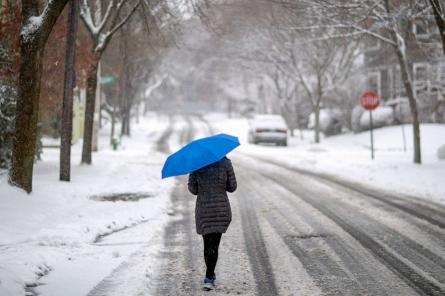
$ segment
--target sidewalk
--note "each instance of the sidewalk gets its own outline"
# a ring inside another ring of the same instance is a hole
[[[92,289],[97,283],[130,255],[137,246],[130,246],[118,249],[98,247],[94,242],[109,234],[141,223],[150,224],[149,230],[141,240],[149,241],[160,234],[166,222],[170,192],[174,184],[174,179],[160,182],[160,173],[165,156],[156,151],[156,141],[167,125],[167,119],[151,113],[147,118],[143,118],[138,125],[134,124],[131,138],[124,138],[122,147],[117,151],[112,151],[108,144],[109,128],[105,127],[101,130],[99,152],[93,154],[93,166],[80,165],[81,143],[74,144],[72,154],[72,181],[68,183],[58,181],[59,163],[59,149],[46,148],[42,156],[43,160],[35,165],[34,182],[34,191],[29,195],[8,185],[5,175],[0,176],[0,296],[23,295],[25,285],[28,292],[45,290],[41,295],[60,295],[63,288],[63,295],[82,295]]]

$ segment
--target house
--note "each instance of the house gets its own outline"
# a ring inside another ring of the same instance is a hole
[[[48,39],[42,60],[42,74],[39,107],[39,121],[42,125],[42,134],[59,139],[61,130],[65,67],[67,20],[69,7],[67,6],[57,21]],[[82,22],[79,21],[77,35],[76,34],[75,81],[76,89],[82,90],[86,88],[86,73],[91,62],[92,57],[91,48],[92,44],[91,39]],[[77,94],[77,102],[76,99],[76,92],[75,90],[73,101],[73,120],[78,121],[83,123],[83,115],[80,119],[81,110],[84,102],[80,93]],[[73,143],[79,138],[76,133],[83,130],[83,127],[74,132],[73,137]],[[73,122],[73,127],[81,124]]]
[[[438,29],[434,19],[426,19],[424,18],[411,21],[406,25],[405,36],[408,65],[412,79],[415,94],[418,102],[419,114],[421,122],[445,122],[445,61]],[[393,102],[403,102],[406,95],[405,88],[402,81],[397,58],[391,45],[387,44],[375,38],[368,38],[366,42],[364,58],[367,78],[367,88],[378,93],[383,102],[390,102],[391,105],[397,107]],[[410,115],[402,117],[399,121],[409,121]],[[401,109],[408,110],[407,106]]]

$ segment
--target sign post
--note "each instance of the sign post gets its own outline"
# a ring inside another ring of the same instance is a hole
[[[370,124],[370,131],[371,147],[371,158],[373,161],[374,157],[374,147],[373,130],[373,125],[372,110],[369,110]]]
[[[373,122],[372,111],[376,109],[379,105],[380,104],[380,100],[378,96],[375,92],[369,91],[367,91],[360,96],[360,101],[361,105],[364,109],[369,111],[370,125],[370,129],[371,151],[371,158],[374,159],[374,147],[373,128]]]

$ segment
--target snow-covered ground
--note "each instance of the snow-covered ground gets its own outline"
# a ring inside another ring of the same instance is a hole
[[[109,128],[101,129],[99,152],[93,154],[93,166],[80,165],[81,143],[74,145],[72,153],[72,182],[58,182],[59,162],[59,149],[46,148],[42,156],[43,160],[35,165],[33,192],[29,195],[7,184],[6,175],[0,176],[0,295],[7,296],[24,295],[24,287],[39,284],[33,289],[42,295],[85,295],[105,276],[135,253],[143,251],[151,256],[138,256],[143,259],[147,277],[152,272],[150,263],[158,249],[162,244],[162,231],[166,223],[169,209],[169,195],[175,180],[160,181],[160,174],[165,155],[156,151],[156,141],[167,126],[167,118],[151,114],[138,124],[133,124],[132,138],[124,138],[122,147],[117,151],[110,150],[108,137]],[[137,201],[103,201],[103,197],[136,192],[142,198]],[[119,230],[130,226],[135,229],[119,237]],[[133,233],[134,238],[127,237]]]
[[[160,171],[166,156],[156,151],[156,142],[168,125],[168,117],[152,114],[133,127],[131,138],[124,138],[122,146],[116,151],[110,150],[108,137],[109,131],[107,127],[101,130],[99,152],[93,154],[93,166],[80,165],[81,142],[73,146],[72,161],[72,182],[58,182],[59,152],[58,148],[45,148],[42,161],[35,165],[34,190],[30,195],[8,185],[5,174],[0,175],[0,296],[24,295],[24,289],[45,295],[62,295],[66,296],[93,295],[148,295],[157,264],[157,255],[162,245],[162,236],[170,209],[169,196],[174,185],[174,179],[160,180]],[[403,152],[401,126],[382,128],[375,131],[376,159],[370,160],[369,133],[347,134],[322,139],[322,143],[314,145],[312,131],[305,131],[303,141],[297,135],[289,140],[289,147],[281,147],[247,144],[247,119],[229,119],[222,115],[214,114],[205,117],[215,129],[238,136],[243,144],[236,150],[242,153],[269,159],[298,168],[335,175],[342,178],[362,183],[369,186],[433,200],[445,204],[445,185],[443,178],[445,171],[445,161],[437,158],[437,148],[445,144],[445,125],[424,125],[420,128],[422,133],[423,165],[412,164],[411,126],[405,126],[409,148]],[[179,148],[187,123],[183,119],[174,123],[172,136],[168,142],[171,151]],[[106,201],[106,198],[118,195],[141,197],[138,201]],[[195,137],[207,136],[208,131],[204,125],[194,122]],[[112,293],[101,291],[103,287],[114,289]],[[116,272],[124,269],[129,272]]]
[[[445,125],[433,124],[422,124],[421,129],[422,151],[423,165],[413,165],[412,138],[411,125],[405,125],[407,144],[407,152],[403,148],[402,126],[395,126],[382,128],[374,130],[375,148],[375,159],[371,160],[369,131],[356,134],[351,133],[322,139],[320,144],[313,143],[313,131],[304,131],[302,141],[297,130],[294,137],[289,139],[289,147],[281,147],[247,144],[248,123],[247,119],[229,119],[220,114],[212,114],[205,117],[217,130],[235,135],[239,137],[242,144],[238,151],[266,158],[299,168],[329,174],[376,188],[423,198],[445,204],[445,160],[438,160],[437,153],[439,147],[445,145]]]

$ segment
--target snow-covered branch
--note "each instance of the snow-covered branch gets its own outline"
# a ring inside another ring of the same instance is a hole
[[[21,34],[22,42],[28,43],[31,42],[36,42],[40,45],[45,43],[60,13],[63,9],[68,0],[48,0],[46,6],[45,5],[42,12],[39,16],[34,13],[39,10],[35,7],[33,7],[33,4],[23,4],[22,14],[23,20],[23,25],[21,30]]]
[[[111,37],[114,33],[120,29],[129,19],[134,13],[141,3],[141,1],[138,1],[132,8],[128,14],[119,22],[113,26],[112,26],[111,30],[106,34],[107,38]],[[125,0],[121,0],[123,1]]]
[[[88,0],[83,0],[81,6],[81,10],[80,14],[83,21],[91,35],[95,45],[95,51],[100,52],[105,49],[113,34],[119,30],[131,17],[139,6],[142,0],[133,1],[131,0],[119,0],[117,3],[116,0],[109,0],[105,13],[102,16],[102,3],[98,2],[97,1],[94,7],[94,12]],[[125,5],[131,2],[135,3],[131,8],[126,15],[122,15]]]

